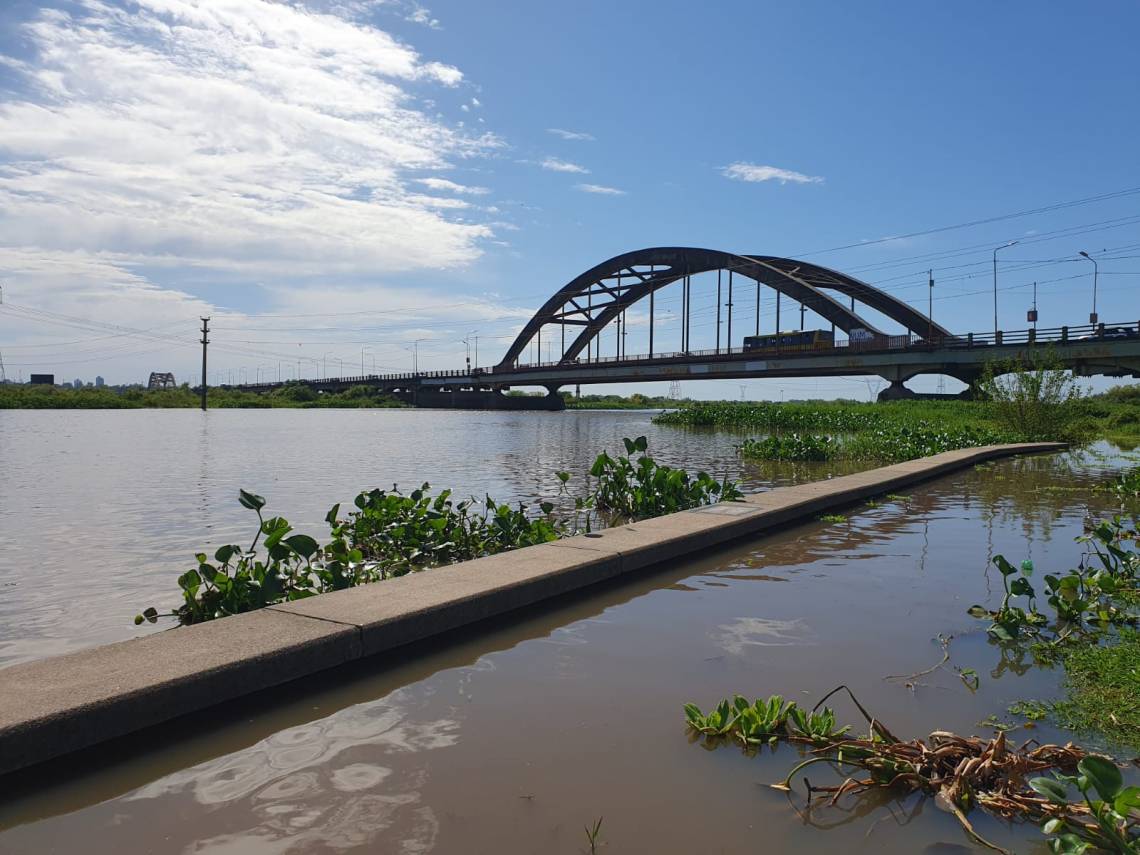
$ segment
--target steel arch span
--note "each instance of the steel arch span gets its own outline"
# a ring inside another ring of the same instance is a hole
[[[550,297],[529,321],[509,347],[498,367],[508,369],[547,325],[558,325],[563,340],[561,362],[573,360],[620,314],[643,299],[650,298],[650,341],[652,350],[652,305],[655,292],[683,279],[687,295],[690,276],[719,271],[747,278],[787,296],[849,334],[856,328],[880,335],[884,332],[826,292],[834,291],[878,311],[920,337],[951,336],[951,332],[900,300],[864,282],[829,268],[793,259],[761,255],[744,255],[709,249],[685,247],[660,247],[637,250],[613,257],[574,278]],[[578,331],[567,342],[566,327]]]

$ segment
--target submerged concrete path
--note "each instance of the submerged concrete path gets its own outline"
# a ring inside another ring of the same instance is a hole
[[[610,578],[702,552],[735,539],[756,535],[996,457],[1063,450],[1062,443],[1025,443],[964,449],[832,479],[748,495],[743,501],[708,506],[294,602],[0,670],[0,775],[105,742],[233,699],[518,609]]]

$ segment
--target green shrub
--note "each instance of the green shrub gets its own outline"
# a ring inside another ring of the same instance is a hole
[[[998,422],[1023,441],[1071,440],[1080,438],[1080,423],[1089,416],[1083,391],[1072,373],[1065,369],[1052,351],[1031,350],[1023,359],[1002,361],[988,364],[983,376],[976,386],[977,393],[989,403]]]

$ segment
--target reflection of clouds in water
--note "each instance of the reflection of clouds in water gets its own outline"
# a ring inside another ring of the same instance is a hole
[[[255,830],[233,834],[226,834],[195,841],[183,850],[188,855],[281,855],[288,852],[304,853],[315,849],[346,850],[366,845],[378,834],[392,825],[401,809],[414,805],[419,798],[415,793],[393,796],[368,795],[331,806],[328,811],[308,811],[295,817],[293,821],[280,824],[290,828],[275,827],[276,823],[267,823]],[[429,807],[413,807],[401,819],[406,823],[399,840],[393,840],[385,844],[383,852],[420,853],[431,851],[438,832],[438,823]],[[321,828],[304,830],[303,826],[310,825],[316,818],[323,818]]]
[[[741,654],[748,646],[786,646],[805,643],[805,637],[809,631],[807,626],[801,619],[783,620],[743,617],[718,627],[718,632],[713,636],[720,647],[732,654]]]
[[[126,797],[125,801],[193,796],[193,801],[215,813],[214,827],[225,829],[231,816],[247,828],[194,842],[184,851],[198,855],[249,855],[275,855],[289,851],[304,852],[314,848],[342,850],[364,845],[398,821],[399,836],[388,843],[384,851],[423,852],[432,849],[438,826],[430,807],[421,805],[419,790],[426,779],[426,771],[402,769],[397,774],[387,765],[362,761],[370,755],[405,755],[450,746],[458,740],[458,722],[449,718],[426,722],[409,721],[396,693],[385,700],[354,706],[326,718],[281,731],[248,748],[175,773],[143,787]],[[356,762],[336,763],[339,754],[351,752]]]

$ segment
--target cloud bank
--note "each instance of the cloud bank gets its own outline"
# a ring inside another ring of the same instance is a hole
[[[450,202],[408,189],[409,176],[491,152],[500,144],[493,136],[470,136],[417,109],[412,94],[422,86],[460,86],[463,72],[442,62],[428,61],[381,30],[352,18],[266,0],[140,0],[122,8],[96,0],[77,0],[69,12],[45,8],[22,29],[35,51],[30,61],[9,60],[21,92],[0,105],[0,212],[4,244],[53,251],[113,252],[140,261],[176,257],[198,266],[251,266],[264,271],[321,271],[332,261],[338,269],[383,272],[462,265],[479,254],[479,241],[492,235],[488,226],[447,217]],[[427,189],[455,193],[460,184],[420,181]]]

